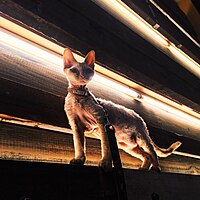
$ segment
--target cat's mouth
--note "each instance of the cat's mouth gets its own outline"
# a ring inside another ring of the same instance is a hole
[[[79,83],[86,84],[87,84],[89,80],[87,80],[87,78],[83,76],[80,76],[79,81]]]
[[[80,79],[79,82],[81,84],[87,84],[87,80],[83,79]]]

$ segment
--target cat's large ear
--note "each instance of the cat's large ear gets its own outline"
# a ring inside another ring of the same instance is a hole
[[[70,49],[66,48],[64,51],[63,56],[64,66],[64,70],[66,68],[70,68],[72,66],[76,63],[77,63],[77,62],[74,57]]]
[[[90,67],[94,69],[95,57],[95,52],[96,51],[92,50],[86,55],[85,59],[85,63],[87,63]]]

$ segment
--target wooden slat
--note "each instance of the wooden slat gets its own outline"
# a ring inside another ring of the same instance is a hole
[[[0,158],[3,159],[20,160],[39,161],[46,162],[67,163],[73,158],[74,152],[72,134],[63,133],[52,131],[45,130],[37,128],[26,127],[18,125],[13,125],[1,122],[0,125]],[[160,159],[161,169],[162,167],[163,172],[184,173],[187,174],[200,174],[200,160],[174,155],[169,156],[171,157]],[[87,138],[87,160],[86,165],[92,165],[97,166],[101,156],[100,145],[100,141],[96,139]],[[140,166],[141,162],[137,159],[129,155],[122,151],[120,151],[123,167],[126,168],[136,169]]]
[[[124,0],[124,1],[129,7],[135,11],[153,26],[156,24],[160,25],[159,26],[157,30],[160,32],[172,42],[177,46],[181,44],[180,48],[189,55],[195,60],[199,63],[199,47],[198,43],[197,35],[193,29],[193,28],[186,16],[185,16],[176,4],[176,3],[172,1],[173,2],[166,1],[168,2],[164,2],[160,0],[154,0],[155,4],[159,5],[161,8],[165,13],[164,15],[157,7],[156,8],[152,2],[146,2],[139,0],[135,0],[134,2],[130,0]],[[165,14],[168,14],[172,19],[178,23],[178,25],[187,31],[197,42],[193,42],[195,40],[192,40],[171,21]]]

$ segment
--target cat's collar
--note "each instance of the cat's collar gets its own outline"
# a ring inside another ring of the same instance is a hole
[[[70,92],[70,93],[82,96],[90,96],[90,93],[87,88],[80,89],[72,88],[68,88],[68,92]]]

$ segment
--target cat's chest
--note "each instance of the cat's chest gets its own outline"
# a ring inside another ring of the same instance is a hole
[[[88,98],[87,99],[77,98],[66,98],[65,106],[65,110],[69,119],[79,119],[86,129],[87,130],[91,131],[92,130],[96,127],[96,121],[94,116],[91,111],[92,109],[90,108],[95,106],[93,103],[95,102],[91,102],[92,100]]]
[[[75,100],[75,107],[76,105],[78,109],[84,110],[88,111],[91,105],[91,101],[88,97],[88,99],[83,98],[79,98]]]
[[[89,107],[89,103],[88,100],[80,98],[76,98],[73,102],[73,108],[77,111],[81,111],[82,112],[87,111]]]
[[[88,115],[90,112],[91,107],[94,106],[92,100],[89,98],[83,98],[79,97],[69,96],[70,97],[66,97],[65,104],[65,110],[69,112],[74,114],[75,115]]]

